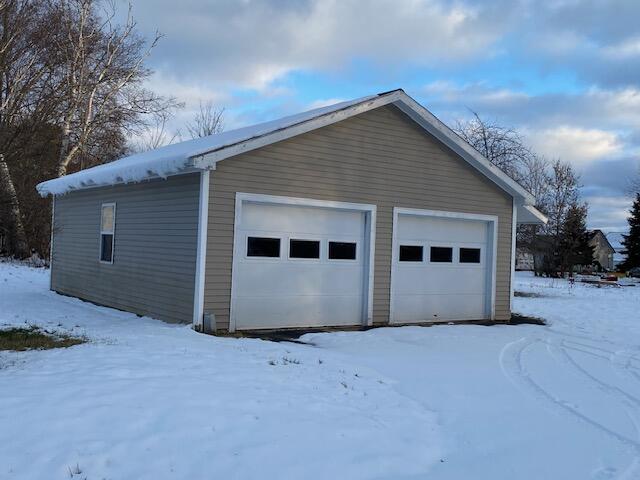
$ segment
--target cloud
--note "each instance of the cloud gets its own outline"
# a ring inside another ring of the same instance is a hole
[[[530,133],[528,137],[531,144],[536,151],[550,158],[558,157],[575,165],[579,165],[597,160],[604,160],[609,159],[622,151],[623,147],[616,134],[602,130],[581,128],[567,125],[561,125],[553,128],[538,130]]]
[[[197,0],[159,0],[152,2],[138,2],[134,12],[141,28],[148,33],[158,28],[165,36],[152,57],[153,66],[166,77],[172,76],[183,81],[197,77],[214,85],[237,88],[265,89],[278,79],[294,71],[340,70],[348,66],[355,57],[384,65],[453,63],[471,59],[476,56],[491,54],[491,47],[508,25],[506,12],[497,17],[500,6],[499,2],[482,6],[431,0],[415,0],[404,2],[392,0],[374,0],[365,4],[357,0],[255,1],[224,1],[208,3]]]
[[[590,196],[585,198],[589,205],[589,227],[601,229],[605,231],[625,231],[630,207],[632,202],[628,197],[622,196],[617,196],[613,197],[607,196]]]

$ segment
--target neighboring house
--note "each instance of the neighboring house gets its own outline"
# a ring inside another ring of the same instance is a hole
[[[515,271],[534,271],[534,258],[533,254],[526,249],[519,246],[516,250]]]
[[[39,193],[54,195],[51,288],[57,292],[172,322],[193,322],[195,329],[229,331],[297,327],[358,326],[478,320],[509,321],[512,284],[516,222],[541,224],[546,219],[534,207],[534,198],[404,92],[396,90],[212,136],[163,147],[39,184]]]
[[[611,271],[615,269],[614,258],[615,250],[608,240],[606,235],[601,230],[597,229],[589,232],[589,245],[593,247],[593,261],[599,263],[601,267],[608,271]]]

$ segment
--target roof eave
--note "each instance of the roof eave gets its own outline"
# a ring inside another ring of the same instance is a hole
[[[407,95],[401,90],[394,90],[354,105],[289,126],[229,145],[195,155],[190,158],[190,165],[195,168],[208,169],[215,169],[215,164],[225,159],[265,146],[315,130],[322,127],[336,123],[351,117],[397,101],[401,95]]]

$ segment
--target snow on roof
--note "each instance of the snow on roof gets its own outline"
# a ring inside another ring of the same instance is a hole
[[[192,158],[289,127],[353,106],[384,94],[361,97],[351,101],[342,102],[274,120],[213,135],[170,145],[153,150],[128,156],[118,160],[40,183],[36,187],[40,195],[61,195],[75,189],[121,183],[137,182],[155,176],[165,178],[170,175],[175,174],[189,167]]]
[[[215,168],[216,163],[227,158],[319,128],[385,105],[392,104],[441,142],[508,193],[518,202],[518,223],[546,224],[546,217],[534,208],[535,198],[519,184],[490,162],[430,112],[400,89],[338,103],[276,120],[172,145],[126,157],[122,159],[38,184],[37,189],[41,195],[61,195],[73,190],[122,183],[136,182],[155,177],[165,178],[174,174]]]

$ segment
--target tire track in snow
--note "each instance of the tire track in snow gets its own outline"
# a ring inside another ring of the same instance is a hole
[[[631,364],[632,361],[640,361],[634,354],[638,350],[619,350],[611,354],[609,360],[615,371],[619,373],[624,377],[640,383],[640,375],[638,372],[640,369]]]
[[[622,474],[625,478],[637,478],[637,470],[640,465],[638,461],[640,454],[640,440],[635,440],[610,428],[587,415],[582,413],[570,403],[563,400],[552,392],[547,390],[534,380],[526,368],[523,358],[524,351],[541,342],[546,343],[546,339],[525,337],[518,340],[506,344],[501,351],[499,359],[502,371],[505,376],[512,384],[525,393],[530,395],[562,416],[571,416],[591,427],[618,441],[633,450],[635,457],[633,461]]]

